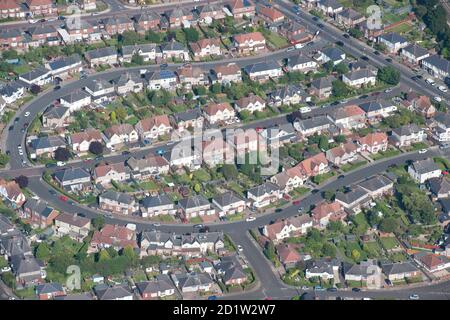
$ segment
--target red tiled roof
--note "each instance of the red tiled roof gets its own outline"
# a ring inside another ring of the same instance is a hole
[[[227,109],[230,111],[232,111],[234,110],[228,102],[224,102],[222,103],[211,103],[206,106],[204,110],[209,115],[214,115],[218,113],[219,111],[223,111],[222,112]]]
[[[311,176],[314,172],[316,167],[317,167],[322,163],[326,165],[328,164],[326,157],[324,152],[318,154],[304,160],[297,165],[297,166],[301,168],[302,172],[307,176]]]
[[[94,168],[95,176],[98,177],[102,177],[108,174],[109,172],[114,170],[115,171],[119,173],[125,172],[126,170],[124,163],[117,163],[113,164],[110,164],[100,165]]]
[[[284,18],[284,16],[281,12],[276,9],[272,7],[261,6],[259,9],[259,14],[260,14],[268,18],[272,21],[276,21],[280,19]]]
[[[252,33],[239,34],[234,36],[234,40],[239,43],[244,43],[248,41],[255,41],[260,42],[265,41],[265,39],[263,35],[259,32],[250,32]]]
[[[14,0],[0,0],[0,10],[5,10],[16,9],[20,8],[19,4]]]
[[[91,243],[104,244],[112,245],[117,246],[122,248],[130,245],[134,248],[136,248],[137,244],[135,240],[135,232],[125,227],[116,225],[107,224],[99,231],[95,231],[92,238]]]
[[[388,138],[386,134],[381,132],[377,132],[375,133],[370,133],[364,137],[359,138],[358,140],[361,145],[367,145],[371,146],[383,144],[387,142]]]
[[[167,127],[170,127],[170,123],[169,119],[167,115],[157,115],[159,116],[155,116],[148,118],[144,119],[139,122],[145,132],[150,131],[154,126],[158,127],[163,124]]]

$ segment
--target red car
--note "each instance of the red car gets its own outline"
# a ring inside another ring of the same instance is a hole
[[[300,200],[295,200],[294,202],[293,200],[293,205],[299,205],[300,204]]]
[[[59,198],[60,200],[66,202],[68,199],[68,197],[63,195],[62,194]]]
[[[442,175],[448,175],[449,174],[448,171],[442,171]]]
[[[258,133],[262,131],[264,129],[261,127],[256,127],[256,132],[258,132]]]

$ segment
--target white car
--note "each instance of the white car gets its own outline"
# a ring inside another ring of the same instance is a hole
[[[442,98],[438,96],[435,96],[433,99],[437,102],[440,103],[438,102],[442,102]]]
[[[25,112],[24,116],[27,117],[31,114],[30,113],[28,110],[27,112]]]
[[[429,150],[425,149],[421,149],[420,151],[419,149],[419,154],[423,154],[427,152]]]
[[[433,79],[429,78],[428,77],[425,81],[429,84],[434,85],[435,83]]]
[[[242,252],[243,251],[243,247],[240,245],[238,245],[237,248],[239,252]]]
[[[311,108],[309,107],[302,107],[301,109],[300,107],[300,112],[303,113],[311,112]]]
[[[57,161],[57,166],[60,167],[64,166],[67,164],[65,162],[61,161]]]
[[[38,22],[37,20],[31,19],[27,21],[31,24],[34,24]]]
[[[22,150],[20,149],[18,152],[20,156],[23,156],[24,154]]]
[[[251,222],[256,220],[256,218],[252,216],[250,216],[247,218],[246,219],[247,222]]]
[[[443,92],[444,92],[444,93],[448,91],[448,89],[444,86],[439,86],[438,89]]]
[[[5,268],[4,266],[1,270],[2,273],[9,272],[11,271],[11,268],[7,266]]]
[[[409,296],[409,299],[412,300],[419,300],[420,299],[418,295],[417,294],[413,294]]]

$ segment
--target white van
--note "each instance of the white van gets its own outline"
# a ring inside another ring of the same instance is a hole
[[[433,85],[435,84],[435,82],[432,78],[428,78],[425,80],[428,84]]]
[[[66,163],[62,161],[57,161],[57,163],[56,163],[58,167],[61,167],[66,165]]]

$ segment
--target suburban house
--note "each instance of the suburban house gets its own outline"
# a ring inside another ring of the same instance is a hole
[[[419,160],[412,163],[408,168],[408,172],[413,179],[422,184],[428,180],[432,178],[437,178],[441,176],[441,171],[437,164],[435,163],[433,159],[426,159],[424,160]]]
[[[359,105],[360,108],[365,111],[367,119],[372,122],[376,122],[383,118],[390,116],[391,114],[397,110],[397,106],[391,102],[385,101],[381,100],[383,101],[370,101]]]
[[[345,8],[345,9],[339,12],[335,15],[335,20],[340,24],[348,28],[352,28],[366,20],[365,16],[356,11],[351,8]]]
[[[307,279],[314,278],[320,278],[326,280],[334,279],[335,273],[337,276],[341,264],[338,260],[334,259],[322,259],[309,261],[308,260],[305,272],[305,276]]]
[[[103,140],[102,135],[100,131],[96,129],[89,129],[82,132],[75,133],[69,136],[68,139],[69,144],[72,146],[72,150],[77,153],[88,153],[90,144],[95,141],[101,143]]]
[[[311,100],[311,98],[304,90],[299,87],[295,85],[287,85],[277,89],[269,94],[269,104],[272,106],[292,105],[298,104],[302,102],[307,102]]]
[[[450,141],[450,114],[448,113],[438,113],[434,119],[437,125],[433,128],[432,133],[433,138],[440,143],[445,143]]]
[[[263,111],[266,105],[266,104],[265,100],[258,96],[252,93],[247,96],[235,101],[235,107],[238,112],[241,112],[245,110],[249,112],[250,113],[254,113],[255,111],[259,111],[259,112]]]
[[[376,84],[376,75],[372,70],[368,69],[359,69],[342,75],[342,81],[347,85],[351,87],[355,87],[359,88],[363,87],[372,86]]]
[[[428,57],[421,60],[421,65],[423,69],[429,73],[429,74],[442,80],[445,80],[450,74],[450,62],[446,59],[443,58],[436,54]]]
[[[370,259],[366,261],[362,261],[358,264],[343,263],[343,267],[344,279],[347,281],[364,281],[368,284],[377,281],[381,278],[376,279],[376,277],[380,277],[381,269],[378,265],[376,261]]]
[[[66,144],[65,139],[60,136],[49,136],[33,139],[30,144],[31,148],[30,153],[30,158],[35,159],[40,156],[47,155],[53,157],[55,151],[59,148],[65,148]]]
[[[332,93],[332,82],[336,80],[337,79],[333,76],[327,76],[329,77],[324,77],[313,80],[310,85],[309,92],[312,95],[316,96],[320,99],[325,99],[330,97]]]
[[[289,243],[287,244],[280,244],[275,247],[278,257],[282,265],[287,269],[295,267],[299,262],[310,259],[310,256],[301,255],[294,244]]]
[[[402,147],[409,146],[413,144],[422,142],[426,140],[427,136],[424,129],[420,128],[415,124],[408,124],[401,127],[392,130],[390,137],[394,145],[398,147]]]
[[[104,130],[104,135],[106,139],[105,141],[108,148],[111,148],[117,145],[121,145],[123,144],[137,142],[139,138],[138,132],[130,124],[124,123],[126,124],[118,124],[114,125]]]
[[[233,145],[236,151],[236,155],[238,156],[257,151],[258,149],[258,140],[259,134],[254,130],[242,130],[236,129],[233,133],[232,137],[227,136],[227,141]]]
[[[144,180],[163,174],[167,174],[170,168],[169,163],[164,157],[148,155],[141,159],[137,159],[132,157],[127,160],[127,164],[131,170],[131,178],[138,180]]]
[[[254,16],[256,11],[254,3],[250,0],[232,0],[227,6],[230,11],[235,19],[242,19],[244,16],[250,18]]]
[[[358,186],[362,188],[368,192],[370,197],[373,199],[379,198],[386,195],[391,195],[393,192],[393,181],[382,175],[375,175],[359,183]]]
[[[112,247],[117,250],[119,250],[128,246],[133,248],[137,248],[136,237],[135,231],[123,226],[113,225],[109,224],[105,224],[101,230],[95,230],[88,249],[88,253],[94,253],[107,248]]]
[[[220,217],[221,216],[229,214],[234,214],[238,213],[243,212],[246,207],[246,201],[231,191],[229,191],[218,195],[212,199],[212,203],[219,209],[217,211]]]
[[[50,283],[45,283],[37,285],[35,290],[39,300],[50,300],[55,298],[56,297],[61,296],[65,296],[66,294],[65,290],[64,289],[61,284],[52,282]]]
[[[336,201],[332,202],[333,203],[322,202],[314,207],[315,208],[311,211],[311,215],[315,226],[322,228],[326,227],[330,221],[343,221],[347,215],[344,209],[340,203]]]
[[[432,273],[446,269],[450,267],[450,260],[447,256],[434,254],[433,253],[423,252],[419,252],[421,253],[414,254],[414,259],[417,263],[418,264],[423,267],[428,271]]]
[[[181,199],[178,203],[181,216],[186,219],[189,219],[194,217],[208,215],[212,215],[216,213],[214,208],[211,207],[211,203],[202,195],[195,195],[188,198]]]
[[[66,168],[68,169],[63,169],[55,172],[53,176],[55,181],[59,184],[60,187],[66,190],[74,192],[77,191],[81,191],[87,189],[91,187],[91,176],[85,169],[81,168]]]
[[[317,70],[318,66],[317,62],[312,58],[308,56],[302,54],[298,54],[287,59],[286,67],[288,71],[301,72],[305,72],[313,71]]]
[[[158,56],[161,57],[162,55],[160,48],[157,44],[138,44],[134,45],[128,45],[122,47],[122,61],[127,63],[131,63],[134,56],[138,56],[142,58],[142,61],[147,62],[151,62],[155,61]]]
[[[257,53],[266,49],[266,41],[263,35],[259,32],[253,32],[249,33],[239,34],[233,36],[233,44],[238,54],[245,55],[252,53]]]
[[[6,0],[1,2],[0,7],[0,17],[5,18],[21,18],[25,17],[25,13],[17,2],[13,0]]]
[[[343,107],[332,110],[328,115],[329,118],[337,127],[347,129],[352,129],[361,128],[365,126],[365,111],[360,108],[359,106],[355,105],[348,105]]]
[[[172,10],[168,12],[165,13],[165,15],[168,19],[171,28],[185,26],[189,24],[190,23],[188,22],[193,20],[193,15],[191,11],[189,9],[181,7],[177,7]]]
[[[21,285],[25,287],[31,287],[44,281],[43,276],[42,268],[38,262],[31,253],[29,254],[21,254],[15,255],[10,258],[10,262],[12,270],[15,276],[16,282]]]
[[[179,288],[182,293],[197,292],[209,292],[211,289],[214,282],[207,273],[200,273],[190,272],[192,273],[172,274],[171,276],[174,283]]]
[[[174,40],[172,40],[161,47],[162,53],[162,58],[166,60],[173,59],[175,59],[183,61],[189,61],[190,59],[189,52],[186,46]]]
[[[178,77],[179,83],[185,88],[190,89],[194,86],[210,84],[209,83],[208,79],[202,68],[192,66],[192,64],[186,64],[177,69],[176,73]]]
[[[112,47],[104,47],[106,48],[101,48],[92,50],[85,52],[84,56],[86,60],[91,68],[96,67],[100,65],[113,65],[118,63],[118,55],[116,49]]]
[[[276,79],[282,76],[283,72],[281,68],[276,61],[272,60],[267,61],[269,62],[260,62],[253,64],[248,65],[244,67],[244,71],[249,77],[252,81],[256,81],[261,83],[267,81],[271,79]]]
[[[161,17],[155,12],[151,11],[147,11],[145,12],[141,12],[133,17],[132,19],[134,20],[135,24],[135,30],[139,33],[144,33],[149,30],[157,30],[159,26],[159,22]]]
[[[271,177],[270,181],[274,183],[280,190],[284,194],[288,193],[294,189],[299,187],[304,184],[304,183],[307,178],[303,173],[299,166],[296,166],[285,170]]]
[[[117,95],[121,95],[119,96],[125,95],[131,92],[137,93],[143,91],[143,79],[137,74],[133,72],[124,72],[126,73],[122,73],[118,79],[114,79],[113,81]]]
[[[285,17],[283,13],[282,13],[278,10],[270,6],[259,6],[257,11],[257,15],[263,19],[266,23],[270,25],[279,23],[283,21],[284,21]]]
[[[235,116],[235,111],[228,102],[224,102],[222,103],[209,103],[209,104],[205,106],[204,111],[205,119],[211,124],[215,124],[215,123],[233,119]]]
[[[159,194],[155,196],[148,196],[144,198],[141,202],[140,209],[142,217],[146,218],[147,217],[152,217],[162,215],[176,215],[176,209],[173,200],[169,198],[166,194]]]
[[[95,183],[105,186],[111,185],[112,181],[117,182],[122,182],[128,180],[130,177],[130,172],[129,168],[125,166],[123,162],[117,162],[119,163],[107,164],[101,163],[94,168],[92,175]]]
[[[319,58],[322,63],[326,63],[329,61],[333,62],[333,65],[337,65],[344,61],[346,58],[346,54],[340,48],[334,47],[328,47],[330,48],[323,49],[320,53],[320,58]]]
[[[15,180],[8,181],[0,178],[0,193],[1,197],[15,209],[16,208],[20,208],[22,205],[26,200],[26,198],[19,185]]]
[[[360,137],[356,139],[358,146],[358,151],[361,152],[368,152],[373,154],[377,153],[381,151],[386,151],[387,149],[388,143],[388,139],[387,135],[383,132],[377,132],[373,133],[370,133],[363,137]]]
[[[274,202],[278,201],[282,196],[282,195],[278,186],[270,182],[266,182],[262,184],[247,190],[247,198],[251,201],[254,208],[259,209],[269,205]]]
[[[361,211],[361,208],[365,207],[370,199],[369,192],[362,188],[358,186],[353,186],[350,191],[344,192],[339,191],[336,194],[335,200],[343,206],[347,210],[350,212],[356,213]]]
[[[19,80],[23,81],[25,83],[30,86],[33,85],[43,86],[51,81],[51,74],[50,70],[47,69],[42,67],[39,67],[27,72],[19,75]]]
[[[406,278],[412,278],[419,277],[421,274],[420,270],[410,262],[406,261],[407,262],[399,262],[393,263],[391,262],[381,263],[381,269],[388,279],[392,282],[405,279]]]
[[[259,134],[262,139],[259,140],[260,144],[260,148],[262,151],[265,147],[274,148],[278,148],[285,144],[292,142],[297,140],[297,135],[293,125],[289,123],[288,123],[278,125],[262,130]]]
[[[331,126],[331,122],[326,116],[322,115],[321,116],[317,116],[310,118],[302,120],[296,119],[293,124],[294,128],[304,137],[307,137],[316,134],[326,133]]]
[[[215,66],[215,68],[211,70],[210,75],[210,80],[212,84],[218,83],[225,84],[242,82],[242,72],[239,66],[235,63],[227,63],[229,64]]]
[[[179,133],[190,128],[195,129],[203,128],[204,118],[202,114],[201,109],[197,108],[193,108],[195,109],[190,109],[186,111],[173,114],[172,116],[174,120],[174,125],[177,129]]]
[[[126,193],[117,192],[109,190],[99,195],[98,199],[99,201],[99,207],[103,210],[109,211],[114,213],[126,215],[130,215],[134,212],[138,211],[138,207],[133,196]]]
[[[139,136],[142,141],[146,140],[150,140],[156,139],[161,136],[165,135],[171,132],[172,128],[169,119],[167,115],[160,115],[158,116],[154,116],[150,118],[146,118],[139,121],[135,126],[137,132],[138,132]]]
[[[58,58],[52,61],[48,62],[45,66],[50,72],[53,77],[65,78],[72,74],[77,73],[83,70],[82,62],[81,58],[78,54],[74,54],[67,57]]]
[[[42,200],[33,198],[29,198],[23,205],[23,212],[21,218],[22,218],[29,223],[34,227],[39,228],[45,228],[52,225],[54,219],[60,214],[57,210],[51,207],[49,207],[48,203]]]
[[[194,42],[190,43],[190,47],[193,54],[194,58],[202,58],[212,56],[221,56],[222,54],[221,43],[219,38],[216,38],[212,39],[202,39],[196,42]]]
[[[411,109],[415,111],[426,118],[432,118],[436,113],[436,109],[432,104],[429,97],[424,95],[422,95],[412,101]]]
[[[110,301],[113,300],[133,300],[133,293],[126,284],[111,286],[105,284],[101,284],[94,287],[93,289],[98,300]]]
[[[277,243],[284,239],[291,237],[302,235],[306,234],[308,230],[313,226],[313,219],[307,215],[302,215],[293,217],[283,220],[277,221],[271,224],[264,226],[263,230],[263,234],[275,243]]]
[[[147,87],[150,90],[156,90],[165,89],[170,91],[174,91],[178,86],[177,82],[177,78],[176,73],[172,71],[167,69],[163,69],[158,71],[152,72],[148,72],[145,74],[145,78],[148,82]]]
[[[149,300],[154,299],[171,296],[175,294],[176,289],[168,275],[158,274],[154,280],[141,282],[136,283],[137,290],[138,290],[142,300]]]
[[[141,256],[150,255],[161,255],[174,256],[197,257],[208,252],[208,251],[217,253],[224,249],[224,236],[222,232],[192,233],[179,235],[179,234],[163,232],[158,230],[154,230],[150,231],[142,231],[140,238],[140,244]]]
[[[14,102],[22,97],[25,91],[25,87],[17,81],[11,81],[0,87],[0,95],[7,104],[10,104]]]
[[[197,16],[197,20],[200,24],[204,24],[208,25],[210,24],[215,20],[220,20],[225,18],[225,13],[222,7],[218,4],[211,3],[207,3],[207,4],[200,6],[197,7],[196,12]]]
[[[336,147],[330,149],[326,151],[326,159],[333,164],[337,166],[341,166],[354,161],[358,159],[357,151],[358,147],[354,142],[348,142]]]
[[[428,180],[428,187],[433,196],[434,200],[439,199],[446,198],[450,198],[450,180],[444,176],[445,177],[436,178],[432,178]]]
[[[400,56],[406,61],[410,63],[415,65],[419,65],[423,59],[427,58],[430,56],[429,51],[415,44],[411,44],[401,49]]]
[[[221,138],[217,138],[213,138],[202,142],[202,160],[205,165],[212,167],[218,165],[234,163],[234,157],[235,155],[233,146],[229,143]]]
[[[70,93],[60,98],[60,104],[65,107],[68,107],[71,113],[91,104],[91,95],[85,91],[80,89],[79,90],[73,91]]]
[[[408,41],[403,37],[396,33],[392,32],[391,33],[383,34],[378,37],[378,43],[385,44],[389,53],[397,53],[402,49],[408,46]]]
[[[237,255],[233,254],[234,255],[225,256],[221,257],[220,262],[214,265],[215,270],[221,279],[223,283],[227,286],[234,285],[238,285],[242,284],[246,282],[248,278],[247,274],[245,273]]]
[[[87,218],[63,212],[54,218],[54,227],[53,225],[54,234],[59,237],[68,236],[75,241],[82,242],[85,237],[88,236],[91,226],[91,220]]]

